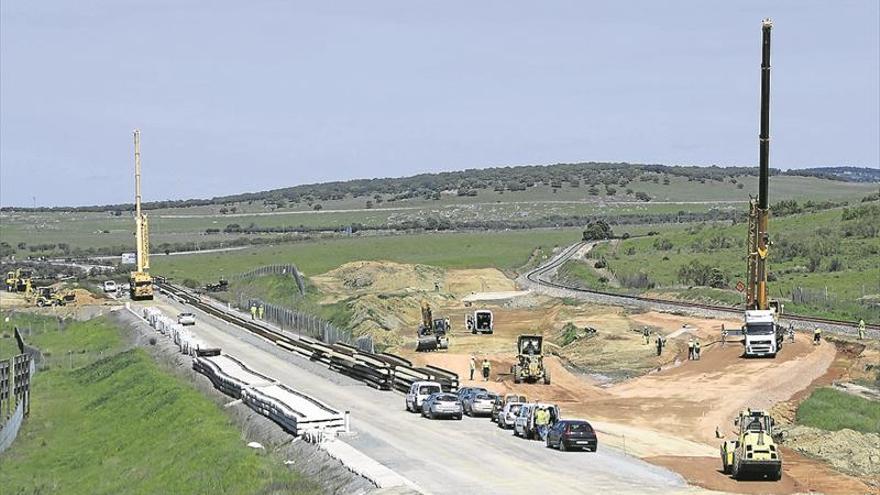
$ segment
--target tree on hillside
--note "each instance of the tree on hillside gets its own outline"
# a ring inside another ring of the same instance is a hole
[[[583,241],[602,240],[613,238],[613,232],[611,227],[603,219],[589,222],[583,232]]]

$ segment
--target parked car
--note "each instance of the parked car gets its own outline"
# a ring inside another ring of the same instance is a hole
[[[529,439],[538,439],[538,432],[535,423],[535,412],[540,408],[549,408],[550,412],[550,416],[549,427],[559,421],[560,417],[559,409],[555,404],[539,403],[529,403],[522,406],[514,423],[514,435]]]
[[[105,293],[109,293],[116,292],[117,290],[117,285],[115,281],[111,280],[108,280],[103,282],[103,290]]]
[[[417,412],[421,411],[422,404],[426,398],[435,393],[442,392],[442,388],[439,383],[431,381],[416,381],[411,386],[405,398],[406,406],[406,411]]]
[[[492,412],[497,395],[490,392],[478,392],[469,394],[462,403],[464,411],[468,416],[490,416]]]
[[[491,420],[494,422],[497,422],[499,415],[504,408],[507,403],[512,402],[524,403],[528,401],[525,395],[507,394],[503,396],[497,396],[493,407]]]
[[[186,326],[191,325],[195,325],[196,321],[195,318],[195,314],[187,312],[179,314],[177,318],[179,324]]]
[[[549,448],[557,448],[561,451],[574,450],[588,450],[592,452],[596,452],[598,443],[596,434],[589,422],[582,420],[560,420],[554,426],[549,429],[546,439],[546,446]]]
[[[523,404],[520,402],[508,402],[499,414],[496,421],[498,426],[503,429],[509,429],[513,428],[516,419]]]
[[[464,403],[465,399],[467,399],[469,395],[482,392],[489,392],[485,388],[479,387],[463,387],[458,390],[457,394],[460,400]]]
[[[421,407],[422,416],[431,419],[446,417],[450,417],[457,420],[461,420],[463,412],[461,403],[456,395],[451,393],[433,393],[424,400]]]

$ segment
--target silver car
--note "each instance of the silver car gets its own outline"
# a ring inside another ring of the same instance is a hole
[[[441,417],[450,417],[457,420],[462,420],[462,410],[461,403],[455,394],[447,393],[434,393],[422,402],[422,416],[427,418],[434,419]]]
[[[191,325],[196,325],[195,315],[192,313],[180,313],[178,316],[178,324],[186,326]]]
[[[463,403],[464,412],[470,416],[491,416],[494,405],[497,395],[489,392],[470,393],[464,398]]]

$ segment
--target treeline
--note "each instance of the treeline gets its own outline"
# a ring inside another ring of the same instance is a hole
[[[757,175],[757,167],[725,167],[671,166],[656,164],[644,164],[588,162],[545,165],[502,167],[415,175],[411,177],[362,179],[301,185],[293,187],[203,199],[172,200],[143,203],[144,209],[160,209],[215,205],[229,207],[237,203],[261,201],[268,205],[283,207],[291,203],[311,203],[348,198],[362,198],[380,203],[416,198],[439,199],[442,192],[454,192],[461,196],[476,196],[480,190],[505,191],[520,191],[540,184],[556,189],[567,187],[584,187],[597,190],[602,185],[605,189],[624,188],[633,181],[669,183],[670,177],[683,177],[691,181],[729,181],[741,187],[736,178]],[[772,174],[817,176],[842,180],[861,180],[865,177],[880,179],[872,170],[849,167],[838,167],[827,169],[794,170],[784,172],[773,169]],[[73,207],[31,208],[13,208],[17,211],[33,211],[124,212],[133,210],[133,204],[122,204]],[[2,211],[11,211],[12,207],[4,207]],[[822,170],[831,170],[826,176]]]

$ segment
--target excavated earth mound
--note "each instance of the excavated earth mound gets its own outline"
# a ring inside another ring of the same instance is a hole
[[[877,487],[876,482],[880,481],[880,434],[872,433],[863,433],[848,429],[832,432],[806,426],[797,425],[780,427],[779,431],[782,435],[784,445],[810,457],[817,458],[829,463],[839,470],[856,476],[873,478]]]

